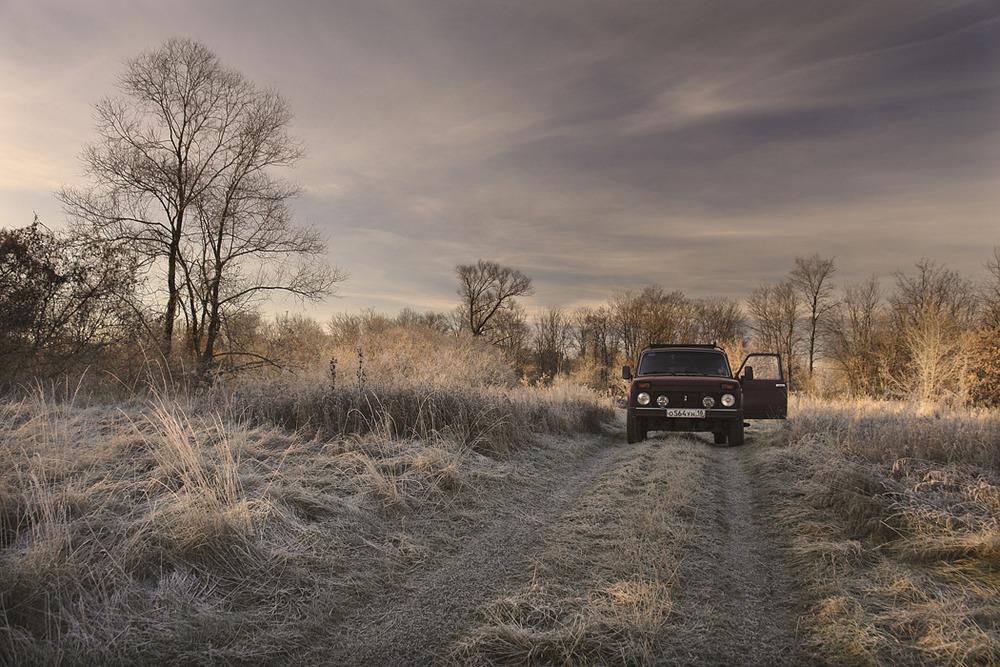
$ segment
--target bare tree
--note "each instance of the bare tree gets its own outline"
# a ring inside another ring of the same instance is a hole
[[[639,353],[648,342],[645,323],[644,305],[639,295],[630,291],[620,291],[614,293],[609,301],[609,307],[614,330],[616,346],[630,363],[637,358]]]
[[[988,329],[1000,329],[1000,245],[994,247],[992,256],[987,262],[985,266],[989,274],[989,277],[981,289],[982,312],[982,325]]]
[[[539,374],[550,379],[555,377],[563,371],[566,363],[571,339],[571,328],[569,320],[560,308],[548,308],[535,317],[534,336],[533,340],[534,344],[535,361]]]
[[[608,304],[616,329],[618,344],[626,359],[633,360],[643,348],[651,344],[693,342],[698,334],[695,320],[696,306],[681,291],[665,292],[660,286],[653,285],[643,288],[642,292],[623,291],[614,293]]]
[[[808,348],[808,369],[810,377],[813,375],[818,337],[822,329],[822,323],[833,307],[834,301],[832,297],[834,286],[830,280],[835,272],[834,258],[822,259],[816,254],[807,259],[796,257],[794,267],[790,273],[791,283],[803,298],[807,312],[808,322],[807,342]]]
[[[98,141],[84,148],[83,159],[91,185],[85,189],[64,188],[59,194],[69,214],[92,227],[101,239],[129,241],[144,260],[140,267],[163,292],[153,300],[162,305],[161,349],[164,355],[172,353],[176,321],[182,313],[186,316],[192,348],[204,369],[214,361],[214,342],[225,316],[243,307],[265,291],[284,290],[308,299],[323,297],[342,276],[314,262],[302,270],[285,270],[288,258],[317,257],[322,247],[316,235],[291,229],[286,203],[298,190],[270,174],[271,168],[292,166],[302,154],[301,146],[286,133],[291,116],[285,103],[275,92],[259,90],[239,73],[224,67],[215,54],[202,45],[188,40],[172,40],[127,62],[119,83],[122,96],[106,98],[96,105]]]
[[[644,344],[665,343],[680,343],[695,342],[694,309],[693,303],[680,291],[665,292],[661,287],[655,285],[644,288],[639,298],[644,306]]]
[[[617,349],[615,343],[615,322],[609,307],[592,308],[583,307],[575,310],[572,315],[570,328],[571,344],[576,350],[576,358],[574,362],[574,372],[579,382],[596,389],[607,390],[611,379],[611,369],[617,357]]]
[[[764,284],[751,291],[747,302],[748,310],[752,318],[750,326],[754,334],[754,342],[759,350],[781,353],[785,364],[785,373],[789,386],[792,386],[796,355],[799,339],[798,321],[799,311],[799,303],[796,291],[790,280],[784,280],[775,285]]]
[[[468,331],[474,336],[488,336],[493,331],[498,333],[499,339],[510,340],[513,335],[512,331],[521,327],[500,327],[496,326],[502,322],[510,325],[511,315],[517,311],[516,298],[533,294],[532,280],[517,270],[491,261],[479,260],[474,264],[456,266],[456,273],[460,282],[458,293],[462,300],[460,307],[460,315]],[[502,328],[508,331],[498,331]]]
[[[738,302],[730,299],[716,298],[698,301],[694,303],[694,315],[695,325],[698,333],[694,337],[695,342],[715,342],[724,346],[728,344],[740,347],[745,344],[747,325],[747,318]]]
[[[970,346],[975,352],[975,364],[971,364],[968,372],[969,392],[969,400],[978,405],[1000,406],[1000,246],[994,246],[992,255],[985,265],[989,275],[980,290],[980,312],[979,325],[970,337]]]
[[[896,369],[897,382],[905,392],[921,400],[934,401],[959,395],[965,372],[964,346],[966,335],[971,329],[977,309],[974,285],[954,271],[926,258],[917,263],[914,274],[896,273],[896,291],[890,300],[893,312],[893,327],[900,345],[902,366]]]
[[[851,396],[875,396],[882,393],[881,383],[884,371],[889,365],[890,349],[880,283],[877,277],[873,276],[864,282],[845,286],[844,295],[835,305],[825,325],[825,334],[828,338],[830,357],[839,368]]]
[[[608,307],[593,308],[583,307],[573,311],[571,333],[579,358],[585,359],[594,364],[609,367],[615,362],[616,350],[613,339],[614,327],[613,317]]]
[[[218,188],[209,189],[197,204],[198,243],[182,254],[188,341],[201,373],[205,373],[214,366],[218,352],[216,345],[224,322],[236,314],[252,309],[270,293],[279,291],[306,300],[317,301],[330,293],[334,283],[343,279],[343,275],[322,263],[326,248],[324,241],[315,230],[293,226],[285,201],[295,193],[294,189],[261,173],[240,168],[230,172]],[[249,148],[245,164],[259,163],[252,156],[263,148]],[[249,133],[255,141],[268,133]],[[241,350],[229,350],[227,354],[242,354]]]
[[[524,308],[515,303],[512,307],[501,309],[492,320],[485,339],[502,350],[505,359],[519,374],[523,374],[528,362],[529,347],[531,331]]]

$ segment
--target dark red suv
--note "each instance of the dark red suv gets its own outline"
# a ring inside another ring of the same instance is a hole
[[[716,444],[743,445],[745,419],[784,419],[787,414],[787,385],[783,378],[780,354],[749,354],[734,377],[725,351],[714,345],[652,345],[641,352],[635,375],[628,365],[623,368],[623,379],[632,380],[627,403],[626,429],[628,443],[636,443],[645,439],[650,431],[712,432]]]

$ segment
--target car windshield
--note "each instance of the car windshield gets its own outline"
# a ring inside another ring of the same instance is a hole
[[[714,352],[666,350],[648,351],[642,356],[637,375],[686,375],[732,377],[725,355]]]

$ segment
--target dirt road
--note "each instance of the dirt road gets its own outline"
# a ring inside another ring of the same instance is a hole
[[[698,522],[693,542],[682,572],[676,594],[679,605],[689,613],[702,617],[709,631],[696,642],[692,656],[695,664],[718,665],[802,665],[805,659],[797,652],[796,621],[799,610],[790,574],[784,564],[780,526],[768,516],[768,505],[755,484],[755,452],[752,439],[742,448],[708,447],[705,464],[712,468],[711,483],[703,488],[695,502],[712,520]]]
[[[358,665],[508,664],[616,664],[763,665],[802,664],[795,632],[797,609],[793,587],[782,566],[782,537],[756,482],[755,450],[766,443],[751,436],[743,448],[716,447],[702,436],[664,435],[637,445],[625,445],[621,433],[585,441],[548,443],[548,455],[514,463],[531,470],[521,478],[497,484],[498,495],[484,493],[451,510],[453,525],[463,524],[462,537],[402,578],[401,583],[346,620],[326,659]]]

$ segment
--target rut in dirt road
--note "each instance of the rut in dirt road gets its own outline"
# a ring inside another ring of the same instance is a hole
[[[790,575],[784,565],[779,526],[766,515],[767,504],[760,496],[753,475],[753,445],[738,448],[710,447],[710,464],[716,468],[713,487],[705,490],[701,505],[714,504],[713,520],[700,523],[696,551],[682,575],[681,604],[698,597],[702,610],[708,610],[704,622],[710,627],[703,645],[697,647],[693,664],[781,666],[803,664],[796,624],[799,611]]]
[[[344,649],[352,665],[379,667],[434,665],[441,663],[450,645],[469,625],[478,607],[507,588],[521,583],[531,575],[523,569],[525,559],[541,541],[549,526],[562,514],[572,508],[600,475],[613,466],[626,450],[619,446],[601,448],[585,459],[562,462],[549,483],[540,488],[528,490],[511,505],[499,511],[493,523],[483,526],[478,537],[442,565],[416,576],[405,584],[408,593],[381,601],[380,609],[370,609],[366,619],[359,619]]]

